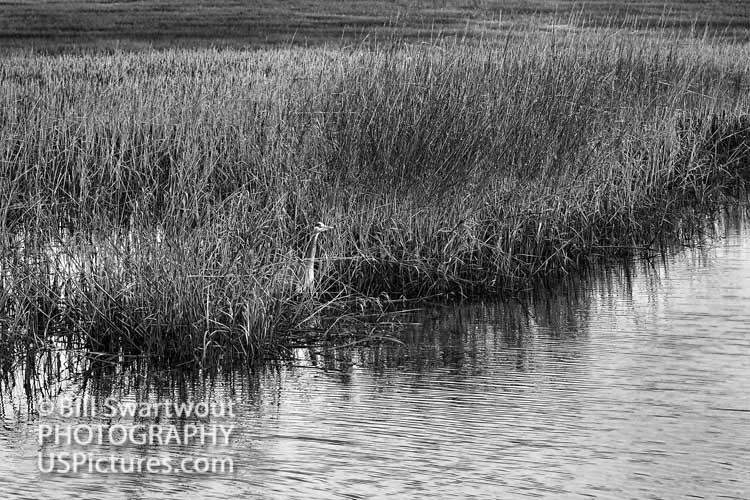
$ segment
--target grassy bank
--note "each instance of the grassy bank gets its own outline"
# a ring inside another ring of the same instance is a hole
[[[328,43],[370,41],[397,38],[429,42],[437,37],[458,35],[468,37],[495,36],[520,25],[546,26],[553,21],[575,16],[590,26],[622,26],[625,22],[630,29],[653,29],[660,26],[671,32],[706,32],[730,39],[748,40],[750,13],[744,0],[666,0],[659,2],[648,0],[631,0],[624,2],[609,0],[412,0],[305,1],[297,0],[239,2],[235,0],[215,0],[208,2],[193,0],[150,0],[146,2],[93,2],[89,0],[36,0],[16,2],[0,2],[0,51],[33,48],[40,51],[61,52],[89,49],[137,49],[183,47],[233,47],[289,45],[313,46]]]
[[[201,361],[219,354],[256,359],[272,355],[289,341],[289,332],[312,323],[311,316],[375,308],[399,299],[507,293],[532,280],[571,274],[602,257],[657,251],[662,242],[690,240],[703,217],[726,200],[727,194],[740,195],[749,176],[750,46],[607,31],[561,32],[516,31],[499,45],[449,44],[359,49],[178,50],[102,55],[22,56],[0,59],[0,220],[2,252],[0,294],[1,357],[56,336],[98,352],[144,354],[173,363]],[[319,238],[316,292],[301,295],[292,279],[317,220],[335,226]]]

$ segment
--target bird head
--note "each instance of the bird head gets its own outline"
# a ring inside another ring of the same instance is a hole
[[[329,226],[325,224],[322,222],[318,222],[314,227],[314,231],[313,229],[314,234],[317,234],[333,229],[333,226]]]

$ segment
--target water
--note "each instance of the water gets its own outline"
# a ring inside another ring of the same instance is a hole
[[[41,403],[27,400],[20,382],[3,392],[0,437],[0,490],[3,498],[186,498],[343,498],[750,498],[750,229],[740,226],[707,249],[690,250],[650,267],[616,268],[521,302],[467,305],[425,311],[405,318],[408,323],[393,331],[394,341],[329,350],[299,350],[296,366],[218,380],[146,381],[132,373],[119,377],[71,378],[59,384],[59,402],[72,395],[90,394],[98,411],[107,395],[123,402],[205,401],[233,406],[233,416],[206,420],[161,417],[35,416]],[[183,430],[190,425],[235,425],[228,443],[66,445],[36,442],[41,425],[157,424]],[[38,454],[74,450],[104,456],[232,459],[234,472],[190,474],[68,472],[40,473]]]

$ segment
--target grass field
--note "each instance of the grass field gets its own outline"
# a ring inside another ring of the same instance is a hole
[[[398,300],[508,294],[535,281],[556,279],[608,258],[658,252],[670,243],[691,241],[709,215],[733,197],[743,197],[750,174],[750,45],[723,40],[620,28],[542,30],[538,24],[512,27],[500,39],[463,43],[448,39],[426,43],[246,50],[201,48],[46,55],[26,52],[0,57],[0,359],[11,359],[28,348],[62,340],[98,353],[146,355],[173,365],[224,357],[259,360],[276,354],[298,337],[289,332],[319,329],[318,313],[335,318],[357,311],[380,311]],[[335,227],[320,237],[315,292],[303,295],[291,279],[317,220]]]
[[[215,0],[208,2],[193,0],[108,1],[96,2],[77,0],[0,0],[0,49],[32,47],[46,51],[77,50],[83,47],[110,48],[135,48],[189,46],[264,46],[282,44],[309,45],[344,41],[381,40],[390,38],[431,40],[438,34],[467,36],[496,35],[516,25],[541,24],[575,15],[593,26],[618,25],[626,21],[629,26],[650,29],[660,25],[672,30],[708,32],[724,37],[747,40],[750,26],[750,12],[744,0],[689,0],[657,2],[650,0],[633,0],[626,2],[599,0],[580,2],[565,0],[408,0],[309,1],[295,0],[281,2],[268,0],[245,2],[234,0]]]

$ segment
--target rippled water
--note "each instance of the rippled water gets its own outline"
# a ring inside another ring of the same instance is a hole
[[[406,318],[406,324],[392,333],[396,340],[332,350],[299,351],[296,366],[213,381],[144,381],[134,375],[83,382],[79,377],[63,384],[61,400],[70,395],[92,394],[100,410],[105,395],[125,402],[187,400],[234,403],[233,417],[205,420],[169,418],[34,416],[20,382],[3,392],[0,437],[0,489],[2,498],[184,498],[191,493],[198,498],[614,498],[750,498],[750,229],[740,227],[708,248],[687,251],[662,262],[630,269],[610,269],[599,276],[507,304],[477,304],[424,311]],[[102,445],[70,446],[36,442],[40,426],[49,424],[130,425],[138,422],[183,428],[191,423],[234,425],[229,444]],[[102,456],[231,458],[235,469],[229,473],[40,473],[38,454],[75,449]]]

